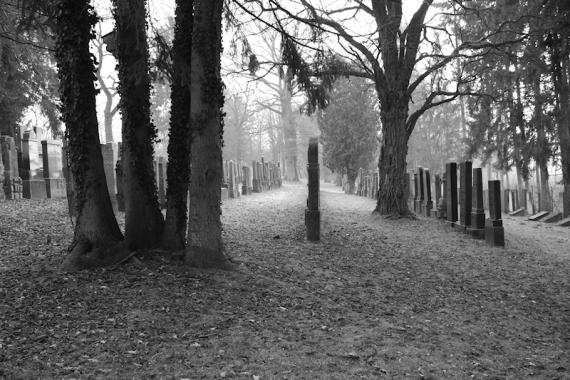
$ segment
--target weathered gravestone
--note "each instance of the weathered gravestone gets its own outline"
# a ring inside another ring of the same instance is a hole
[[[43,199],[47,197],[46,187],[43,174],[43,161],[41,151],[41,145],[33,130],[29,130],[24,133],[22,140],[22,169],[20,173],[23,181],[23,197],[29,199]]]
[[[413,175],[414,189],[413,208],[414,212],[417,213],[419,212],[418,201],[419,203],[419,186],[418,173],[414,171]]]
[[[66,185],[63,173],[62,156],[62,143],[58,141],[51,141],[45,140],[41,142],[42,146],[43,170],[46,192],[48,198],[64,198],[66,195]]]
[[[488,244],[492,246],[505,246],[504,235],[504,230],[501,215],[501,199],[500,180],[488,180],[489,202],[489,209],[490,217],[486,219],[485,228],[485,239]]]
[[[424,206],[425,216],[429,218],[432,214],[433,203],[432,199],[431,188],[431,180],[430,173],[428,169],[424,169],[424,179],[425,197]]]
[[[470,227],[471,223],[472,203],[472,162],[467,161],[465,162],[461,162],[459,170],[460,174],[459,210],[459,223],[466,233],[466,229]]]
[[[471,223],[470,227],[467,228],[467,232],[472,236],[478,239],[483,239],[485,236],[485,214],[483,200],[483,194],[482,171],[481,167],[473,169],[472,200]]]
[[[447,220],[450,225],[454,226],[458,219],[457,187],[457,163],[451,162],[446,164],[446,176],[445,180],[446,190],[446,208]]]
[[[310,241],[316,241],[320,240],[320,222],[319,199],[319,174],[318,151],[318,138],[312,138],[309,140],[308,155],[308,163],[307,167],[308,171],[308,189],[307,208],[305,212],[305,223],[307,231],[307,239]]]
[[[419,196],[417,208],[417,213],[419,214],[423,214],[424,212],[424,200],[425,196],[424,181],[424,170],[422,167],[418,167],[418,180]]]
[[[0,136],[0,145],[2,145],[2,155],[0,158],[4,167],[4,182],[1,184],[6,198],[7,200],[21,199],[23,189],[22,180],[19,173],[18,155],[14,138],[7,136]]]
[[[443,173],[442,177],[441,178],[441,185],[443,188],[443,194],[439,200],[438,203],[437,208],[438,218],[446,220],[447,218],[447,199],[448,197],[446,181],[446,173]]]

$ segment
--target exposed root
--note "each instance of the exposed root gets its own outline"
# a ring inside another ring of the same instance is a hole
[[[185,264],[193,267],[205,269],[207,268],[227,270],[234,270],[235,266],[226,258],[222,252],[202,247],[194,246],[189,246],[185,251],[184,260]]]
[[[416,215],[412,212],[407,209],[403,210],[400,212],[393,212],[386,214],[381,213],[381,212],[376,209],[372,213],[372,215],[376,216],[380,216],[385,219],[403,219],[416,220],[418,219]]]
[[[84,238],[73,243],[68,256],[63,264],[63,271],[76,271],[86,269],[91,269],[101,267],[106,267],[118,265],[126,261],[134,255],[137,251],[130,251],[122,242],[107,246],[95,246],[89,241]]]

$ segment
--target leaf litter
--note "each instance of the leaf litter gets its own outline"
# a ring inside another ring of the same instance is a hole
[[[306,242],[304,224],[305,184],[286,184],[283,188],[227,201],[223,206],[224,237],[227,255],[238,265],[236,271],[201,271],[181,267],[159,252],[149,252],[117,268],[71,273],[59,272],[73,230],[63,200],[0,202],[0,378],[215,378],[270,379],[323,378],[332,379],[393,377],[398,378],[570,378],[570,259],[568,231],[523,223],[518,219],[505,217],[507,248],[493,248],[456,232],[434,219],[385,219],[370,215],[375,201],[343,194],[327,183],[321,186],[321,242]]]

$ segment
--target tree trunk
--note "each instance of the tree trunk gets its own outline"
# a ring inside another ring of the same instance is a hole
[[[157,198],[157,189],[153,166],[153,142],[156,137],[156,127],[150,122],[150,78],[148,64],[148,48],[146,34],[146,0],[113,0],[117,33],[117,44],[118,72],[120,83],[119,89],[123,122],[123,182],[125,206],[125,243],[132,250],[153,248],[159,245],[164,222]]]
[[[129,254],[122,244],[122,236],[114,216],[107,188],[100,145],[95,99],[96,93],[93,80],[95,70],[89,50],[89,45],[91,38],[91,29],[98,20],[88,0],[62,0],[57,13],[55,54],[58,66],[58,74],[60,81],[60,96],[62,104],[62,118],[66,125],[66,130],[71,168],[74,181],[76,201],[75,205],[77,218],[75,223],[74,238],[69,250],[70,253],[64,264],[65,269],[71,270],[110,265],[123,261]]]
[[[379,170],[379,186],[377,203],[374,213],[378,213],[382,215],[399,216],[408,216],[412,214],[408,209],[405,191],[407,187],[406,164],[406,158],[408,147],[408,142],[409,136],[405,130],[408,113],[407,100],[392,103],[382,107],[381,112],[381,118],[383,129],[380,154],[378,166]]]
[[[534,121],[537,134],[537,147],[535,157],[537,168],[536,172],[539,197],[537,206],[539,211],[551,210],[552,206],[550,198],[550,192],[548,186],[548,180],[549,176],[547,163],[549,153],[547,137],[545,131],[542,117],[543,113],[543,104],[540,83],[540,74],[537,73],[534,77],[533,88],[535,94],[534,103]]]
[[[569,35],[562,34],[561,38],[554,43],[552,55],[552,73],[557,101],[557,109],[556,116],[558,135],[560,143],[561,163],[564,187],[563,206],[563,211],[565,216],[570,215],[570,86],[567,69],[570,63],[567,50],[568,46],[567,41]]]
[[[299,176],[297,168],[297,129],[296,124],[293,119],[293,115],[291,99],[292,89],[292,74],[290,73],[290,69],[287,69],[284,80],[284,87],[280,98],[282,114],[283,132],[285,143],[285,180],[290,181],[299,181]]]
[[[221,216],[222,152],[222,126],[223,86],[220,74],[221,34],[222,0],[196,1],[194,24],[192,36],[191,97],[191,128],[192,134],[191,151],[190,200],[188,234],[188,244],[185,257],[187,264],[200,267],[227,267],[228,263],[223,253]]]
[[[161,245],[164,250],[181,250],[185,248],[187,227],[187,212],[188,190],[190,174],[190,143],[189,139],[190,133],[189,129],[190,111],[190,75],[192,42],[191,37],[193,22],[193,11],[194,1],[177,0],[176,5],[175,32],[173,44],[173,77],[171,87],[171,113],[168,152],[167,179],[167,207],[165,225]]]

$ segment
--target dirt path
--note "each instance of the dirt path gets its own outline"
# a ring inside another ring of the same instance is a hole
[[[3,223],[3,250],[0,261],[0,327],[0,377],[152,378],[326,379],[379,378],[570,378],[570,256],[553,245],[544,250],[525,229],[538,230],[519,220],[506,220],[507,248],[493,248],[454,231],[436,220],[388,220],[371,216],[374,200],[344,195],[332,186],[322,185],[322,241],[317,243],[306,242],[303,222],[306,192],[305,184],[287,184],[281,189],[227,201],[223,206],[224,237],[228,256],[239,264],[236,272],[185,270],[158,256],[115,269],[63,275],[49,268],[62,260],[70,226],[65,224],[64,203],[49,206],[51,221],[29,215],[38,215],[40,203],[20,202],[16,211],[6,202],[0,204],[0,215],[20,213],[13,221],[26,220],[26,228],[35,231],[33,238]],[[511,223],[518,225],[520,233],[508,229]],[[51,242],[46,243],[45,234],[50,227]]]

